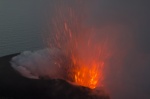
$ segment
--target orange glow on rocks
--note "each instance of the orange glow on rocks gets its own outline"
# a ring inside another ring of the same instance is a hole
[[[79,64],[74,70],[74,75],[75,83],[77,83],[79,85],[87,87],[93,89],[97,87],[99,82],[99,85],[103,79],[103,74],[102,72],[104,64],[103,62],[98,63],[92,62],[93,63],[89,64],[91,66],[87,66],[86,64],[79,63]]]

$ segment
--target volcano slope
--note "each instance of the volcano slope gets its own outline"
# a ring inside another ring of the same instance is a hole
[[[22,76],[12,68],[10,63],[11,58],[19,54],[18,52],[17,54],[7,55],[9,56],[0,57],[0,98],[11,99],[110,99],[103,89],[97,89],[99,90],[94,89],[90,89],[82,86],[78,86],[67,82],[67,81],[59,79],[29,79]]]

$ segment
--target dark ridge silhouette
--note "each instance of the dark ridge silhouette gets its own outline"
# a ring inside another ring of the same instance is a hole
[[[22,76],[18,73],[11,67],[9,62],[13,56],[19,55],[17,54],[19,53],[11,55],[0,57],[0,98],[11,99],[110,99],[108,95],[108,94],[105,93],[103,89],[95,90],[96,89],[91,89],[81,86],[74,85],[69,83],[64,80],[58,79],[48,79],[50,80],[42,79],[29,79]]]

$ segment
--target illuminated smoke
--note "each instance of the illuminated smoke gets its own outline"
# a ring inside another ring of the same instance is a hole
[[[13,58],[11,62],[13,67],[23,75],[29,78],[39,79],[40,78],[53,78],[64,79],[68,81],[72,82],[78,85],[84,86],[92,89],[103,86],[103,80],[104,78],[103,69],[105,66],[105,61],[107,57],[107,54],[109,54],[108,49],[108,45],[107,47],[108,40],[106,35],[104,35],[100,41],[98,40],[99,36],[98,33],[95,28],[89,25],[85,22],[87,20],[85,19],[86,13],[85,15],[86,10],[81,10],[81,8],[85,8],[84,7],[81,2],[76,2],[77,5],[78,3],[79,8],[75,7],[74,6],[73,8],[71,4],[61,4],[57,5],[55,17],[52,19],[53,27],[51,33],[49,33],[50,31],[46,34],[45,38],[43,38],[48,46],[48,49],[42,50],[35,52],[25,52],[20,55]],[[100,33],[103,34],[105,33]]]
[[[85,86],[93,89],[99,86],[103,86],[103,81],[104,77],[103,73],[103,69],[105,65],[105,60],[107,56],[108,52],[107,51],[108,48],[106,35],[103,37],[99,43],[97,36],[99,36],[98,33],[95,28],[89,25],[85,22],[87,20],[85,19],[86,13],[85,15],[86,10],[83,5],[77,2],[75,2],[78,6],[80,8],[74,7],[70,4],[59,4],[57,8],[56,7],[56,12],[55,16],[52,21],[53,23],[52,33],[47,33],[47,37],[46,41],[49,48],[53,48],[54,47],[61,49],[65,56],[69,57],[73,63],[69,66],[67,66],[67,70],[68,76],[66,80],[68,80],[74,82],[79,85]],[[84,10],[80,9],[84,7]]]

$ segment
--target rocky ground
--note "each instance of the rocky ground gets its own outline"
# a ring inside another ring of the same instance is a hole
[[[11,59],[13,57],[19,54],[12,54],[14,55],[3,56],[5,57],[0,57],[0,99],[110,99],[108,95],[105,93],[103,89],[95,90],[90,89],[85,87],[74,85],[71,84],[63,80],[59,79],[51,79],[47,80],[41,79],[30,79],[23,77],[18,73],[11,67],[9,62]]]

